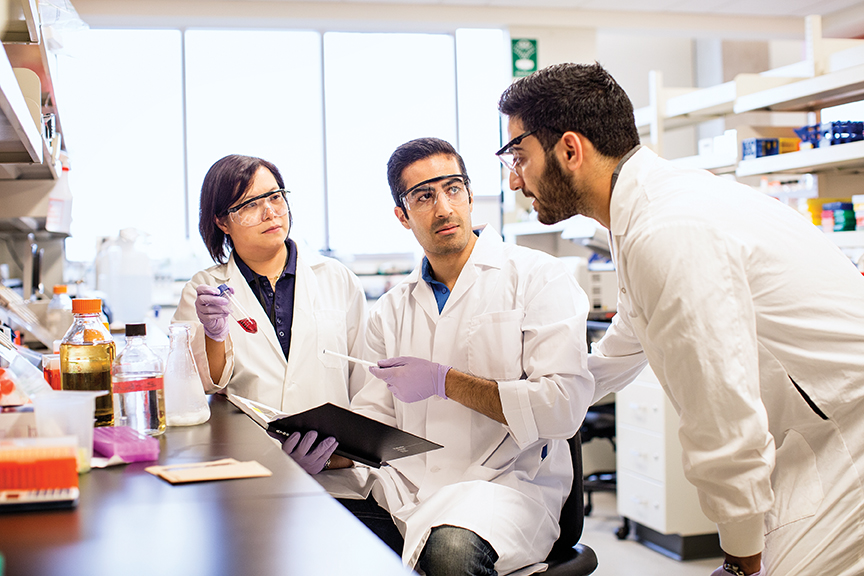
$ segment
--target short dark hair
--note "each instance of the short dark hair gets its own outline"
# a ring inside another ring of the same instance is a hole
[[[451,144],[444,140],[432,137],[425,137],[412,140],[401,145],[393,152],[387,164],[387,173],[388,183],[396,206],[400,207],[408,215],[402,200],[402,195],[406,190],[406,186],[402,178],[402,174],[407,167],[416,162],[437,155],[446,155],[456,158],[461,172],[464,176],[468,176],[463,159]],[[466,181],[466,187],[470,186]]]
[[[507,116],[518,118],[526,131],[538,130],[537,136],[546,151],[553,147],[562,133],[569,131],[577,132],[586,137],[600,154],[613,158],[620,158],[641,142],[635,123],[633,107],[628,95],[599,63],[590,64],[563,63],[547,67],[514,82],[501,96],[498,106],[500,112]]]
[[[260,158],[240,155],[230,155],[222,158],[213,164],[208,171],[202,183],[199,210],[199,232],[209,253],[215,262],[223,264],[227,261],[227,252],[234,247],[231,239],[216,225],[216,219],[224,216],[229,208],[244,194],[251,184],[258,169],[263,166],[272,173],[280,188],[284,189],[284,183],[280,173],[274,164]]]

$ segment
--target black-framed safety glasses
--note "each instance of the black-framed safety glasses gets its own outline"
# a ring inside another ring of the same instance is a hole
[[[500,149],[495,154],[505,167],[514,172],[518,163],[518,159],[513,152],[512,148],[519,145],[526,138],[536,133],[539,130],[535,129],[536,130],[527,131],[512,139]]]

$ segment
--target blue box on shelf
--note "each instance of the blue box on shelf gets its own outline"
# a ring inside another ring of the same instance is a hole
[[[834,121],[820,124],[801,127],[794,130],[796,134],[801,138],[802,142],[809,143],[813,147],[823,147],[857,141],[864,140],[864,122],[860,121]]]
[[[750,160],[766,156],[777,155],[779,152],[778,138],[749,138],[742,141],[742,160]]]

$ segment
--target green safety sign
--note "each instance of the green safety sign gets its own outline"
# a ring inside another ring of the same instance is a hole
[[[529,75],[536,71],[538,66],[537,61],[537,39],[511,39],[512,49],[512,67],[513,77],[521,77]]]

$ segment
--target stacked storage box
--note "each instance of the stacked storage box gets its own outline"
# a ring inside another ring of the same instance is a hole
[[[852,197],[853,209],[855,214],[856,222],[856,230],[864,230],[864,195],[854,195]]]

